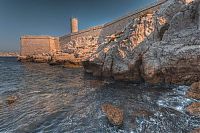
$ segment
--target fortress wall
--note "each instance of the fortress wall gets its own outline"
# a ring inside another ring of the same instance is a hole
[[[41,54],[48,53],[52,51],[59,50],[59,43],[58,38],[53,37],[49,36],[24,36],[20,38],[21,42],[21,46],[20,51],[21,51],[20,54],[21,56],[25,56],[37,54]]]
[[[148,6],[139,10],[137,10],[115,20],[106,24],[94,27],[84,30],[78,31],[80,32],[73,33],[60,37],[60,42],[61,50],[66,51],[67,51],[69,47],[66,45],[71,45],[72,42],[74,46],[79,45],[86,45],[92,43],[99,44],[103,42],[106,37],[107,36],[121,31],[134,19],[149,13],[152,13],[160,7],[160,5],[161,5],[167,1],[168,0],[161,0]],[[88,42],[88,40],[91,40],[91,42]]]
[[[106,36],[109,36],[115,33],[120,32],[134,19],[142,16],[146,14],[151,13],[159,8],[161,4],[162,4],[168,0],[162,0],[155,3],[144,8],[128,14],[113,21],[99,26],[88,28],[90,29],[83,30],[66,35],[59,38],[57,38],[49,36],[25,36],[21,37],[21,56],[24,56],[36,54],[40,54],[47,53],[60,50],[67,53],[73,53],[76,57],[80,57],[81,58],[90,56],[93,52],[97,50],[98,46],[99,45],[105,40]]]

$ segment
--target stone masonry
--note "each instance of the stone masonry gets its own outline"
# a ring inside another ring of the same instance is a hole
[[[21,39],[21,43],[20,56],[29,56],[39,54],[44,54],[57,51],[60,50],[59,43],[59,38],[55,37],[47,36],[32,36],[28,35],[30,36],[22,36]]]

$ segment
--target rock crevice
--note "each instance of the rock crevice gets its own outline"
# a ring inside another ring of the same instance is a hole
[[[86,72],[89,72],[96,76],[113,77],[114,79],[121,80],[140,81],[144,80],[151,83],[162,83],[160,82],[169,83],[188,84],[200,80],[200,31],[198,30],[199,22],[199,1],[195,0],[189,2],[180,0],[170,0],[163,4],[159,10],[151,14],[147,14],[135,19],[130,23],[126,27],[123,31],[107,37],[103,43],[99,45],[96,52],[93,53],[87,60],[83,62]]]

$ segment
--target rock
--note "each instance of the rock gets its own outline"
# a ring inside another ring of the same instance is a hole
[[[153,112],[145,110],[137,110],[139,111],[134,111],[133,114],[134,117],[146,117],[154,115]]]
[[[151,83],[161,83],[190,84],[200,80],[200,30],[198,30],[200,21],[199,19],[200,1],[195,1],[191,2],[182,0],[169,0],[156,12],[152,14],[147,14],[133,20],[124,30],[117,39],[117,41],[105,41],[105,43],[100,44],[96,51],[92,55],[89,59],[83,61],[83,64],[85,71],[91,73],[95,76],[111,77],[117,80],[144,81]],[[111,35],[112,37],[116,39],[116,35]]]
[[[66,61],[63,65],[63,67],[68,68],[78,68],[82,67],[81,61],[77,61],[73,60],[73,62],[69,61]]]
[[[196,82],[192,84],[186,95],[189,97],[199,100],[200,100],[200,81],[198,82]]]
[[[74,58],[76,57],[72,54],[65,53],[61,53],[59,54],[55,54],[52,56],[52,60],[48,63],[51,65],[63,65],[64,67],[68,67],[73,68],[80,67],[81,65],[81,59],[79,58]]]
[[[123,111],[120,109],[110,104],[103,104],[101,107],[102,110],[106,115],[110,123],[116,126],[121,126],[123,123]]]
[[[188,112],[192,115],[196,116],[200,116],[200,102],[195,102],[193,103],[186,107],[188,108],[186,108],[187,112]]]
[[[200,133],[200,128],[197,128],[193,130],[192,129],[191,133]]]
[[[17,59],[18,61],[23,62],[31,62],[32,61],[32,57],[30,56],[18,56]]]
[[[51,60],[51,56],[50,55],[40,54],[36,54],[38,55],[34,55],[32,56],[33,62],[40,63],[46,63],[50,61]]]
[[[8,96],[6,100],[7,104],[10,105],[14,103],[15,103],[18,98],[15,96]]]

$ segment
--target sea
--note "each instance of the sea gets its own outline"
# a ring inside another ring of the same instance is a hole
[[[85,73],[83,68],[70,69],[59,66],[53,66],[43,63],[39,64],[35,63],[26,63],[18,62],[16,57],[0,57],[0,133],[188,133],[195,128],[200,127],[200,117],[190,115],[186,110],[186,107],[196,100],[188,98],[185,95],[189,87],[182,85],[166,85],[162,84],[156,85],[152,85],[145,83],[124,82],[107,79],[97,78]],[[111,124],[105,114],[101,109],[102,104],[111,104],[123,110],[124,115],[122,127],[116,126]],[[12,104],[8,104],[7,99],[11,96],[16,98]],[[137,116],[135,112],[141,112],[139,111],[148,112],[149,115],[139,115]]]

